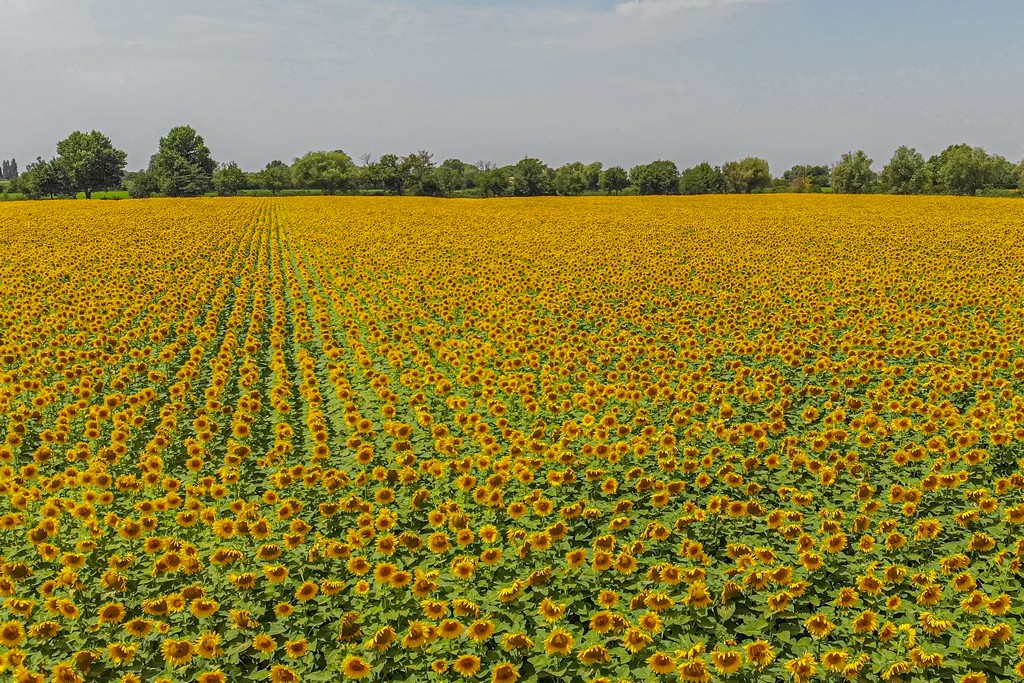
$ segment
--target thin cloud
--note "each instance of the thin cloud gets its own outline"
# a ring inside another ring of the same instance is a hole
[[[615,8],[615,12],[620,15],[630,17],[664,17],[686,9],[704,9],[717,6],[747,4],[763,2],[768,0],[630,0],[619,4]]]

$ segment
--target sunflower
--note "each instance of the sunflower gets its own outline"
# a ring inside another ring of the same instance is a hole
[[[345,678],[356,679],[367,677],[371,674],[372,670],[370,664],[358,656],[352,655],[348,655],[343,660],[341,666],[342,673]]]
[[[562,656],[567,655],[571,652],[574,640],[572,635],[567,631],[560,628],[555,628],[549,635],[545,641],[544,645],[546,654],[551,655],[558,655]]]
[[[114,665],[118,665],[131,662],[134,658],[139,645],[132,643],[120,643],[110,643],[107,647],[107,656]]]
[[[287,656],[291,658],[296,658],[304,656],[308,650],[308,642],[305,637],[292,641],[286,641],[284,646]]]
[[[822,613],[818,613],[808,618],[804,621],[804,626],[814,639],[819,639],[829,635],[835,629],[835,625]]]
[[[251,630],[257,628],[259,624],[252,616],[248,610],[230,610],[230,616],[232,621],[238,630]]]
[[[759,640],[742,646],[748,662],[757,668],[762,670],[772,663],[775,659],[776,655],[774,648],[767,641]]]
[[[29,636],[34,639],[43,640],[47,640],[56,636],[63,628],[59,622],[53,621],[41,621],[32,625],[29,630]],[[3,627],[0,625],[0,642],[2,642],[2,635]]]
[[[707,683],[712,680],[712,675],[708,670],[706,662],[702,659],[698,658],[691,658],[680,663],[677,670],[680,681],[692,683]]]
[[[395,564],[385,562],[377,565],[373,572],[374,581],[385,585],[389,584],[395,572],[397,572],[398,568]]]
[[[825,652],[821,657],[821,664],[827,671],[835,673],[840,673],[844,671],[849,655],[848,651],[841,649],[833,649]]]
[[[622,638],[624,647],[630,652],[634,654],[644,649],[653,642],[653,639],[639,628],[634,627],[627,630]]]
[[[273,665],[270,670],[269,679],[271,683],[300,683],[300,678],[295,671],[286,666],[280,665]]]
[[[660,633],[664,626],[664,620],[655,612],[646,612],[637,622],[637,626],[641,629],[650,633]]]
[[[478,620],[471,623],[466,632],[471,639],[477,642],[483,642],[491,638],[495,630],[494,624],[488,620]]]
[[[502,648],[507,651],[518,650],[526,651],[533,648],[535,642],[522,632],[507,632],[502,637]]]
[[[614,627],[613,614],[609,611],[605,610],[597,613],[592,616],[589,622],[589,628],[597,633],[602,634],[609,632]]]
[[[740,667],[742,663],[742,652],[735,650],[713,650],[710,654],[713,666],[720,674],[725,675],[735,673]]]
[[[219,646],[221,639],[220,634],[212,632],[204,632],[196,641],[196,652],[200,657],[209,659],[223,654],[223,650]]]
[[[520,677],[519,671],[515,665],[509,662],[505,662],[496,665],[492,670],[492,676],[491,683],[515,683]]]
[[[479,671],[481,662],[480,658],[475,655],[463,655],[452,661],[452,668],[463,677],[469,677],[473,676]]]
[[[50,679],[52,683],[82,683],[84,679],[74,669],[71,664],[65,663],[59,663],[53,666]]]
[[[187,640],[180,640],[168,639],[163,642],[161,649],[164,660],[173,666],[181,666],[187,664],[192,658],[195,651],[193,644]]]
[[[708,593],[706,584],[702,581],[696,581],[689,586],[688,593],[684,601],[686,604],[699,609],[705,608],[712,604],[712,599]]]
[[[555,622],[562,618],[566,609],[566,604],[558,604],[549,598],[544,598],[541,602],[538,611],[545,621],[551,622]]]
[[[592,666],[610,661],[610,655],[607,649],[603,646],[599,644],[595,644],[586,647],[580,650],[577,655],[577,659],[584,665]]]
[[[803,655],[785,662],[785,669],[789,672],[793,679],[794,683],[807,683],[816,674],[817,668],[813,654],[809,653]]]
[[[8,621],[0,625],[0,643],[7,647],[15,647],[21,644],[25,639],[25,629],[21,622],[17,621]]]
[[[262,654],[268,654],[274,651],[277,646],[276,640],[271,635],[265,634],[258,634],[253,638],[252,647]]]
[[[285,581],[289,575],[289,571],[284,565],[268,565],[263,567],[264,576],[272,583],[281,583]]]
[[[110,623],[118,624],[122,622],[125,616],[125,607],[119,603],[107,603],[101,606],[98,613],[99,619],[99,624]]]
[[[853,619],[853,629],[855,633],[859,633],[872,632],[877,629],[878,623],[878,614],[871,610],[865,610]]]
[[[190,605],[189,610],[196,618],[203,619],[211,616],[219,609],[219,603],[210,599],[200,597],[193,600]]]
[[[149,620],[140,618],[136,618],[124,623],[122,627],[126,632],[135,637],[142,638],[149,634],[153,627],[153,623]]]
[[[383,651],[389,648],[397,639],[397,635],[392,627],[386,626],[377,630],[366,646],[369,649]]]
[[[965,674],[959,679],[959,683],[988,683],[988,675],[982,672],[971,671]]]
[[[674,658],[667,654],[659,651],[650,656],[647,660],[648,667],[655,673],[660,675],[672,673],[676,667],[676,662]]]
[[[317,584],[307,581],[300,585],[298,589],[295,592],[295,598],[301,602],[306,602],[315,598],[319,591],[319,587]]]

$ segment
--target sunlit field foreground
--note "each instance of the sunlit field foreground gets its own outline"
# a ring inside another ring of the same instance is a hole
[[[0,663],[15,681],[419,681],[928,681],[1001,682],[1020,676],[1024,499],[1024,222],[1021,204],[1007,199],[792,196],[556,199],[475,201],[371,198],[210,199],[6,204],[0,210]]]

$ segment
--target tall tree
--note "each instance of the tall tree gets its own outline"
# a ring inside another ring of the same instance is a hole
[[[848,152],[843,154],[839,162],[832,169],[831,185],[836,193],[867,193],[873,190],[878,175],[871,169],[872,161],[862,149],[856,152]]]
[[[474,176],[478,173],[473,166],[458,159],[447,159],[435,169],[435,180],[441,194],[449,196],[454,193],[468,188]]]
[[[830,172],[827,166],[821,165],[795,165],[783,173],[782,179],[794,190],[800,192],[813,192],[829,185],[830,179]]]
[[[411,194],[425,196],[434,196],[441,194],[436,175],[436,166],[433,160],[433,154],[425,150],[420,150],[403,157],[400,167],[405,180],[405,190]]]
[[[244,171],[238,166],[236,162],[233,161],[229,163],[220,165],[214,170],[213,177],[213,184],[216,191],[220,194],[226,196],[236,195],[242,190],[247,188],[248,184],[248,179]]]
[[[591,192],[595,192],[600,190],[600,184],[602,176],[603,163],[599,162],[593,162],[584,166],[583,174],[586,184],[586,191]]]
[[[677,194],[679,190],[679,173],[676,165],[673,161],[657,160],[648,164],[635,165],[630,171],[629,176],[631,184],[639,194],[649,195],[656,194]]]
[[[721,193],[725,191],[725,177],[721,170],[707,162],[702,162],[696,166],[688,169],[681,173],[679,183],[680,194],[689,195]]]
[[[313,151],[295,160],[292,166],[292,176],[295,184],[305,188],[320,189],[326,194],[330,194],[349,189],[355,184],[355,167],[349,155],[340,150],[333,151]]]
[[[366,170],[365,177],[372,188],[383,190],[389,193],[398,195],[402,194],[407,180],[402,165],[402,159],[396,154],[384,154],[377,161],[370,164]]]
[[[291,168],[281,160],[273,160],[267,164],[263,170],[257,174],[259,186],[263,189],[269,190],[272,194],[276,194],[282,190],[293,187],[293,182]]]
[[[619,166],[612,166],[602,172],[600,179],[600,189],[611,194],[616,194],[626,189],[629,185],[629,178],[625,169]]]
[[[525,157],[516,163],[509,178],[512,194],[523,196],[533,196],[549,194],[552,189],[551,185],[553,172],[546,164],[535,158]]]
[[[486,196],[505,196],[511,193],[511,182],[514,172],[514,167],[510,166],[500,168],[496,168],[492,166],[488,168],[482,168],[478,165],[477,187],[481,189]]]
[[[972,147],[966,144],[950,145],[945,150],[929,159],[928,164],[938,191],[958,195],[974,195],[979,190],[986,188],[1011,188],[1014,183],[1013,165],[1001,156],[988,154],[982,147]]]
[[[51,198],[70,195],[72,191],[71,183],[63,166],[58,163],[56,159],[46,161],[38,157],[36,162],[28,165],[25,171],[18,180],[18,189],[32,198],[36,199],[46,196]]]
[[[726,185],[726,191],[734,193],[749,193],[762,188],[768,187],[771,183],[771,175],[769,166],[766,160],[756,157],[748,157],[739,161],[731,161],[721,166]]]
[[[917,150],[906,146],[899,146],[880,174],[879,179],[882,190],[887,193],[907,195],[912,194],[921,194],[927,191],[929,183],[928,167],[924,158]]]
[[[127,191],[130,198],[147,198],[159,192],[159,185],[155,175],[147,169],[143,169],[138,171],[125,173],[122,182],[122,188]]]
[[[86,199],[90,199],[94,191],[117,187],[120,183],[126,163],[127,156],[124,151],[116,149],[108,137],[95,130],[88,133],[76,131],[57,144],[58,155],[56,162],[62,169],[73,192],[84,192]]]
[[[553,188],[555,192],[561,195],[573,196],[583,194],[588,188],[588,184],[587,167],[581,162],[573,162],[563,165],[554,171]]]
[[[161,192],[168,196],[196,196],[210,191],[213,186],[213,171],[217,167],[202,137],[191,126],[179,126],[174,128],[164,137],[160,138],[158,151],[150,160],[150,170],[156,176]]]

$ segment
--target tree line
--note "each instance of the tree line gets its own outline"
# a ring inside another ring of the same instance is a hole
[[[0,164],[0,180],[16,180],[19,175],[18,165],[16,159],[13,158],[9,160],[4,159]]]
[[[10,190],[34,197],[92,196],[95,191],[121,189],[133,197],[296,193],[301,192],[480,197],[605,194],[696,194],[782,192],[811,192],[974,195],[980,192],[1024,190],[1024,162],[1017,164],[968,144],[953,145],[926,159],[919,151],[905,146],[898,148],[879,173],[873,170],[873,161],[863,151],[849,152],[830,165],[796,165],[775,178],[764,158],[750,157],[716,166],[706,162],[682,170],[671,160],[658,160],[629,168],[592,163],[572,162],[553,168],[537,158],[527,157],[504,167],[483,160],[472,164],[453,158],[436,164],[431,153],[423,150],[404,155],[361,156],[359,164],[343,151],[312,151],[287,163],[276,159],[257,172],[246,172],[234,162],[216,164],[202,136],[189,126],[178,126],[161,138],[147,168],[125,173],[126,155],[101,133],[76,131],[57,144],[57,155],[49,160],[38,158],[19,175],[15,161],[3,162],[3,178],[11,180]]]

